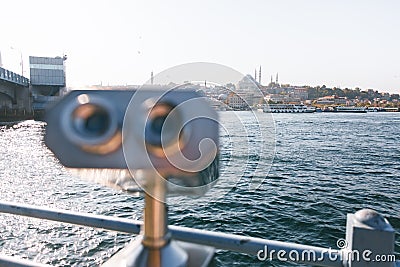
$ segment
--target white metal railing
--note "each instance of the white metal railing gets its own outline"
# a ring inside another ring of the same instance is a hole
[[[8,81],[25,86],[28,86],[29,84],[29,79],[13,72],[6,69],[0,67],[0,79]]]
[[[345,247],[340,250],[334,250],[325,248],[285,242],[276,241],[245,236],[215,232],[170,225],[168,229],[173,239],[186,242],[209,246],[219,249],[228,250],[253,255],[257,257],[261,260],[281,259],[297,262],[301,262],[318,266],[353,266],[400,266],[400,262],[394,262],[392,257],[390,263],[382,262],[371,265],[365,265],[365,261],[359,259],[355,262],[349,265],[349,255],[354,257],[354,251],[358,248],[354,246],[360,238],[364,243],[373,242],[372,246],[379,250],[389,240],[386,237],[381,240],[378,238],[387,235],[393,242],[392,244],[386,244],[389,250],[379,252],[393,255],[394,238],[394,232],[390,225],[385,220],[378,225],[378,229],[369,229],[371,232],[366,234],[366,229],[362,229],[361,233],[356,231],[361,227],[356,223],[370,218],[371,213],[365,217],[361,217],[356,214],[349,214],[348,219],[346,242],[354,247]],[[140,233],[142,225],[141,221],[98,215],[88,214],[56,209],[42,208],[30,205],[7,202],[0,202],[0,212],[50,220],[122,232],[136,234]],[[11,266],[44,266],[42,265],[28,265],[26,262]],[[0,265],[5,261],[4,257],[0,257]],[[377,251],[372,251],[370,255],[375,255]],[[355,222],[353,216],[358,217]],[[298,256],[293,258],[289,256]],[[365,221],[363,223],[369,223]]]

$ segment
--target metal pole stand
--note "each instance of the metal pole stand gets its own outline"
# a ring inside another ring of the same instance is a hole
[[[368,266],[381,267],[394,267],[396,261],[394,252],[395,236],[395,231],[387,220],[381,215],[375,211],[370,209],[362,209],[353,214],[347,214],[346,239],[346,246],[343,248],[344,258],[346,265],[344,266],[355,267],[364,267]]]
[[[135,238],[131,243],[116,254],[102,266],[107,267],[115,266],[134,267],[202,267],[211,266],[215,249],[212,247],[191,243],[172,240],[168,230],[168,226],[166,200],[166,181],[155,171],[139,171],[138,175],[140,179],[145,177],[145,193],[144,223],[143,225],[142,234]]]

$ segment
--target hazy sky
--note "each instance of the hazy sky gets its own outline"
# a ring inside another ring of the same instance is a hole
[[[292,0],[249,0],[245,1],[225,0],[177,1],[68,0],[64,1],[50,0],[8,0],[0,2],[1,31],[0,46],[4,67],[20,72],[19,59],[22,52],[25,70],[28,70],[28,56],[60,56],[64,53],[68,55],[67,66],[67,86],[101,84],[141,84],[149,79],[151,70],[156,73],[176,65],[193,62],[212,62],[226,65],[245,74],[254,74],[254,69],[262,66],[262,82],[267,85],[271,75],[279,74],[279,82],[297,85],[323,85],[365,89],[372,88],[383,91],[400,93],[400,0],[353,0]]]

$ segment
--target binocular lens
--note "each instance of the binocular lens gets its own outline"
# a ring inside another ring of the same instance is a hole
[[[179,136],[179,132],[181,121],[180,117],[179,112],[175,111],[173,106],[167,103],[158,103],[152,107],[150,111],[149,116],[146,122],[145,129],[145,142],[150,145],[158,147],[169,144]]]
[[[100,137],[104,135],[109,130],[110,124],[111,119],[107,111],[99,106],[91,104],[86,104],[78,107],[73,114],[73,121],[74,127],[81,135],[89,137]]]
[[[154,118],[150,123],[150,129],[156,136],[160,136],[161,137],[161,134],[162,128],[167,117],[168,116],[161,116]],[[161,138],[160,139],[159,141],[161,141]]]

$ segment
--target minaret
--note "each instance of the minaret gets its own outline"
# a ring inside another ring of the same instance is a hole
[[[259,83],[261,86],[261,66],[260,64],[259,73]]]
[[[0,67],[2,67],[3,66],[2,61],[1,54],[1,50],[0,53]]]
[[[273,75],[271,75],[270,83],[272,84],[273,82]]]
[[[276,75],[276,84],[278,84],[278,72]]]
[[[254,80],[257,81],[257,70],[255,68]]]
[[[153,70],[151,73],[151,85],[153,85],[154,81]]]

